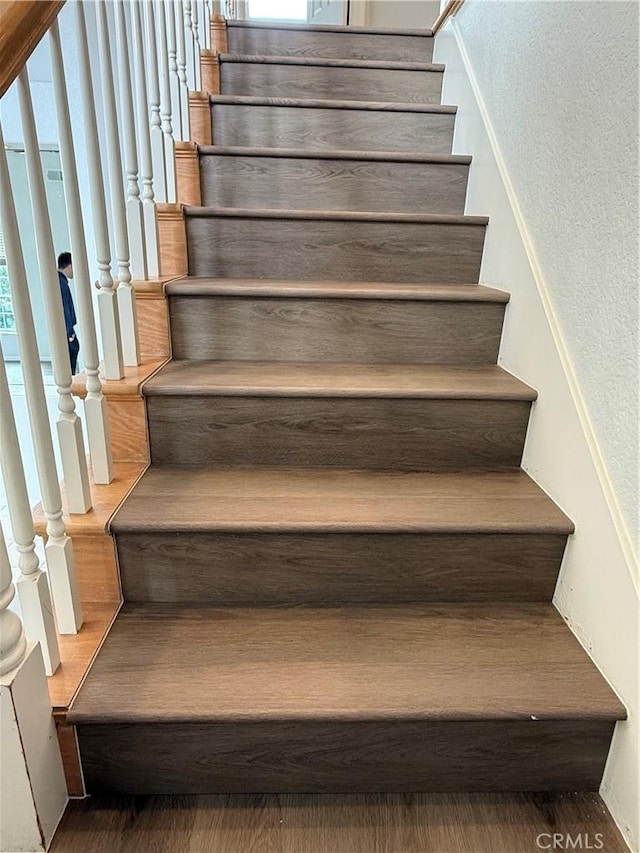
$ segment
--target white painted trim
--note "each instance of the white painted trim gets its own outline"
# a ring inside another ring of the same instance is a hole
[[[640,596],[640,567],[636,550],[608,472],[602,451],[598,442],[555,310],[549,295],[533,243],[526,225],[518,199],[514,189],[485,103],[471,64],[455,18],[451,17],[447,23],[454,35],[500,174],[536,284],[545,313],[569,386],[571,393],[592,457],[625,557],[630,574],[636,590]]]

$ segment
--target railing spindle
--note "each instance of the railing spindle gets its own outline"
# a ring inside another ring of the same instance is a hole
[[[103,174],[97,125],[97,121],[84,6],[82,2],[75,2],[78,36],[78,49],[81,95],[86,143],[85,155],[87,160],[91,192],[90,197],[94,230],[96,255],[99,271],[99,283],[98,305],[103,353],[103,367],[106,380],[117,380],[124,377],[124,369],[118,303],[111,270],[111,255]]]
[[[202,90],[200,59],[201,49],[199,27],[199,0],[191,0],[192,12],[191,16],[193,37],[194,53],[195,83],[195,87],[198,92]]]
[[[175,141],[185,141],[182,123],[182,113],[180,99],[180,80],[178,72],[175,12],[174,0],[162,0],[163,11],[166,17],[166,27],[168,47],[168,58],[170,85],[172,123]]]
[[[91,507],[91,496],[81,421],[77,414],[71,390],[72,377],[66,328],[47,202],[28,74],[25,66],[18,76],[18,93],[23,131],[29,188],[32,208],[39,269],[42,286],[54,377],[57,388],[59,416],[57,426],[69,511],[73,513],[86,513]]]
[[[10,562],[7,550],[2,524],[0,522],[0,676],[4,675],[14,669],[24,660],[27,647],[26,639],[20,617],[8,608],[15,595],[15,588],[13,582]]]
[[[57,19],[50,30],[51,63],[57,114],[64,187],[68,218],[84,361],[85,365],[87,394],[84,405],[94,482],[101,484],[110,483],[113,477],[107,402],[102,392],[102,384],[99,377],[99,359],[85,234],[78,179],[70,113],[67,93],[59,29]]]
[[[118,269],[118,277],[119,283],[117,291],[123,354],[125,365],[137,365],[140,360],[135,295],[131,282],[130,254],[123,186],[122,156],[116,116],[117,112],[111,60],[110,38],[107,12],[105,0],[97,0],[96,4],[103,102],[105,113],[105,128],[109,186]]]
[[[59,630],[63,633],[75,633],[82,623],[82,613],[78,594],[72,540],[67,536],[62,514],[62,504],[53,446],[30,297],[3,137],[0,128],[0,206],[8,272],[25,388],[25,392],[43,509],[46,520],[47,541],[45,551],[53,595],[58,596],[56,603]],[[28,499],[26,498],[27,511],[20,511],[16,518],[22,519],[22,533],[14,534],[16,541],[23,543],[27,561],[24,566],[33,574],[33,561],[29,556],[33,525]],[[20,490],[19,473],[9,478],[15,489]],[[14,454],[10,454],[8,465],[12,463]],[[25,484],[22,501],[27,491]],[[21,500],[19,491],[16,500]]]
[[[161,101],[158,65],[158,51],[156,39],[154,0],[149,0],[144,5],[145,14],[143,21],[143,26],[146,31],[145,51],[148,51],[149,60],[147,64],[148,73],[147,77],[150,115],[150,132],[155,199],[159,202],[168,202],[167,162],[166,164],[164,135],[162,127],[160,101]]]
[[[191,0],[183,0],[184,18],[183,27],[186,50],[187,76],[188,87],[190,91],[199,91],[198,80],[198,72],[196,68],[196,56],[194,35],[192,17]]]
[[[172,118],[172,109],[169,60],[167,34],[165,0],[158,0],[158,21],[160,52],[160,103],[164,148],[164,160],[166,176],[167,199],[168,203],[176,203],[177,196],[175,146]]]
[[[123,0],[117,0],[113,5],[116,25],[116,43],[117,47],[120,102],[122,113],[123,134],[127,192],[126,213],[129,241],[132,278],[137,279],[147,279],[147,267],[143,213],[138,176],[138,165],[135,124],[132,95],[131,71],[124,5]]]
[[[191,138],[190,129],[189,106],[189,89],[187,71],[187,65],[186,42],[184,22],[184,13],[183,0],[169,0],[169,3],[173,5],[177,36],[177,57],[178,73],[180,84],[180,109],[181,115],[182,137],[183,141],[189,141]]]
[[[134,51],[136,108],[139,136],[140,172],[143,189],[143,204],[148,273],[150,277],[157,277],[160,273],[158,227],[153,177],[153,169],[149,119],[149,106],[147,96],[147,82],[144,51],[142,47],[145,43],[141,12],[139,2],[133,2],[131,6],[132,18],[132,34],[133,44],[139,47]]]

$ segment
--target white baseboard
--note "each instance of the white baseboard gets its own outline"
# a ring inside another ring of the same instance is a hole
[[[638,760],[638,625],[640,617],[638,564],[634,546],[607,470],[553,304],[553,295],[545,282],[535,252],[535,236],[530,233],[467,52],[458,21],[450,20],[437,37],[434,61],[446,63],[443,102],[458,105],[453,153],[472,155],[466,213],[490,216],[481,272],[481,283],[510,291],[499,363],[539,391],[539,400],[534,404],[523,457],[523,467],[576,523],[576,533],[569,539],[554,598],[557,608],[628,709],[630,719],[617,725],[601,788],[602,795],[631,849],[640,846]]]

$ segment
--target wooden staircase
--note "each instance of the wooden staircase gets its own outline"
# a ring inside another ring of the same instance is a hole
[[[375,33],[353,28],[235,25],[228,26],[229,54],[220,57],[222,94],[211,98],[213,143],[199,150],[203,207],[186,208],[189,276],[167,286],[173,360],[145,385],[152,464],[113,519],[125,603],[72,708],[88,789],[138,793],[591,790],[599,785],[615,723],[626,711],[550,603],[571,522],[519,466],[535,391],[495,365],[508,294],[477,285],[487,219],[463,215],[469,159],[450,155],[455,108],[439,106],[443,68],[431,65],[432,39],[425,33]]]

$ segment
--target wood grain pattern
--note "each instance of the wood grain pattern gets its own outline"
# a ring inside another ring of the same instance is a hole
[[[219,14],[212,14],[210,23],[211,43],[212,49],[219,53],[226,53],[228,50],[227,27],[227,23],[224,17]]]
[[[231,57],[223,55],[220,59],[220,79],[221,93],[231,95],[251,95],[273,97],[315,98],[424,103],[440,103],[442,86],[442,67],[425,65],[421,68],[419,63],[367,63],[363,61],[311,60],[295,57],[261,57],[259,63],[250,58]],[[291,66],[296,63],[294,73]]]
[[[198,148],[195,142],[187,141],[176,141],[175,146],[177,185],[178,200],[181,204],[197,206],[201,205],[200,175],[199,171]]]
[[[123,379],[116,380],[107,380],[104,376],[104,366],[101,361],[99,368],[99,374],[102,384],[102,392],[107,399],[140,399],[142,385],[150,377],[165,363],[166,359],[156,358],[141,361],[139,365],[125,367]],[[74,376],[72,383],[72,393],[82,399],[86,398],[86,373],[83,372]]]
[[[239,154],[200,153],[200,169],[203,204],[207,206],[292,208],[411,212],[457,214],[464,212],[469,165],[454,163],[426,163],[360,158],[343,158],[337,151],[332,159],[325,156],[292,157]]]
[[[320,30],[296,29],[285,26],[276,27],[240,26],[231,25],[228,30],[229,54],[292,55],[331,58],[345,58],[369,60],[394,60],[398,61],[431,62],[433,53],[433,38],[425,33],[419,35],[381,34],[369,32],[351,32],[346,28],[339,30]]]
[[[305,103],[274,103],[264,99],[212,99],[213,142],[226,146],[240,145],[310,149],[342,149],[442,153],[451,153],[455,115],[449,107],[447,111],[411,111],[406,109],[393,111],[387,108],[368,109],[366,102],[353,103],[350,109],[342,109],[337,102],[325,101]]]
[[[458,400],[498,400],[533,401],[538,396],[534,390],[500,367],[493,365],[466,367],[406,364],[373,365],[369,364],[299,362],[203,361],[186,361],[172,360],[146,382],[143,391],[145,396],[231,396],[320,397],[333,398],[347,397]]]
[[[120,607],[120,599],[110,602],[101,602],[83,599],[85,621],[78,635],[58,635],[62,664],[54,675],[47,679],[50,698],[58,723],[64,722],[64,716],[79,688],[95,655],[106,637]]]
[[[211,145],[212,141],[212,134],[209,101],[209,93],[201,91],[189,91],[189,111],[190,133],[192,141],[198,144]]]
[[[224,795],[181,797],[93,797],[81,802],[71,802],[50,848],[52,853],[122,853],[144,849],[153,838],[154,853],[203,853],[246,853],[250,850],[266,853],[322,853],[342,851],[353,853],[441,853],[454,850],[458,853],[531,853],[535,838],[544,833],[591,837],[593,845],[600,838],[606,853],[627,853],[627,846],[597,793],[493,794],[238,795]]]
[[[85,791],[75,727],[58,720],[56,720],[56,729],[69,796],[74,797],[85,797]]]
[[[121,599],[120,581],[115,549],[114,539],[104,531],[88,533],[74,533],[73,538],[76,569],[82,603],[119,603]]]
[[[140,354],[140,358],[143,363],[156,360],[165,361],[170,355],[170,340],[168,306],[165,295],[161,292],[144,296],[136,294]]]
[[[496,362],[504,315],[504,304],[484,302],[381,300],[329,298],[262,297],[186,296],[171,295],[169,299],[174,357],[180,359],[300,360],[310,362],[488,364]]]
[[[4,94],[25,65],[32,52],[50,27],[64,4],[64,0],[4,0],[0,5],[0,97]]]
[[[462,469],[500,469],[520,466],[531,404],[518,401],[436,400],[402,399],[396,395],[388,398],[283,396],[172,396],[153,396],[147,400],[151,455],[154,464],[197,466],[299,466],[409,471],[454,471]]]
[[[287,531],[332,532],[420,532],[537,533],[568,534],[574,531],[572,523],[534,482],[523,471],[443,474],[346,471],[315,469],[264,469],[208,470],[165,468],[150,466],[110,523],[113,532]]]
[[[322,277],[354,281],[368,280],[389,282],[470,284],[478,281],[486,225],[461,221],[457,224],[398,220],[378,221],[354,218],[342,222],[338,219],[303,217],[277,219],[256,213],[253,217],[233,218],[219,213],[203,214],[211,208],[189,209],[186,226],[190,275],[250,278],[316,280],[320,269]],[[203,215],[191,215],[196,211],[202,211]]]
[[[202,48],[200,54],[202,92],[209,94],[220,94],[220,77],[218,53],[214,50]]]
[[[240,792],[250,793],[429,791],[594,791],[600,782],[614,723],[580,720],[510,721],[494,721],[311,723],[286,722],[282,723],[190,724],[84,725],[79,730],[87,788],[91,793],[106,790],[144,794]]]
[[[63,507],[63,515],[68,535],[74,538],[78,535],[89,535],[105,532],[109,521],[114,511],[121,503],[145,470],[146,464],[135,462],[123,462],[114,464],[114,478],[109,485],[96,485],[93,480],[89,466],[92,508],[88,513],[69,515],[67,508],[65,483],[61,482],[61,488]],[[38,535],[46,537],[46,520],[40,502],[33,509],[34,526]]]
[[[130,602],[149,602],[179,605],[246,606],[303,605],[328,606],[412,604],[442,601],[461,602],[548,602],[552,598],[566,541],[564,534],[454,534],[246,533],[128,533],[117,535],[119,562],[125,599]]]
[[[359,608],[175,608],[170,605],[124,605],[68,715],[69,723],[155,723],[213,723],[354,722],[375,721],[518,721],[532,729],[546,721],[610,722],[627,717],[624,708],[552,604],[512,604],[508,610],[498,605],[478,604]]]
[[[149,449],[147,423],[144,401],[140,397],[136,399],[123,399],[111,398],[108,403],[110,424],[112,457],[114,462],[132,462],[149,463]]]
[[[183,209],[181,204],[173,204],[157,203],[161,274],[166,277],[186,275],[188,267],[185,228]]]

